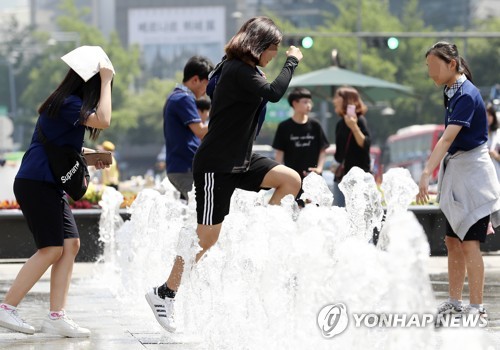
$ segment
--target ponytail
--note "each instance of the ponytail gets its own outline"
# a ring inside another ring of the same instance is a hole
[[[458,59],[458,65],[457,69],[459,73],[463,73],[471,83],[473,83],[472,76],[469,66],[466,60],[461,56],[459,56]]]
[[[453,60],[457,61],[456,62],[456,69],[458,73],[465,74],[468,80],[472,81],[472,75],[471,71],[467,62],[464,58],[459,55],[457,47],[455,44],[450,43],[443,41],[441,41],[436,43],[426,52],[425,57],[431,54],[437,57],[447,63],[449,63]]]

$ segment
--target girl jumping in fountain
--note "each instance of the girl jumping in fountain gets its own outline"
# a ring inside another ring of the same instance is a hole
[[[444,85],[445,124],[446,129],[432,152],[420,178],[417,203],[425,203],[428,199],[429,176],[441,162],[438,184],[439,200],[440,207],[446,218],[446,234],[445,241],[448,252],[449,298],[438,307],[438,314],[460,314],[465,313],[478,314],[487,319],[487,314],[483,304],[484,274],[484,266],[479,243],[485,242],[490,215],[494,227],[499,226],[500,190],[494,167],[489,155],[487,144],[488,126],[485,106],[479,90],[473,85],[470,71],[466,62],[459,54],[456,45],[445,42],[438,42],[427,51],[426,60],[430,77],[438,85]],[[470,294],[470,305],[464,306],[462,302],[462,293],[467,271]]]
[[[282,40],[282,34],[271,19],[264,17],[255,17],[247,21],[225,47],[227,59],[224,63],[213,97],[209,128],[194,158],[193,169],[196,198],[197,224],[197,233],[201,250],[196,256],[197,262],[205,252],[217,242],[224,218],[229,213],[231,196],[236,188],[252,191],[259,191],[265,188],[276,188],[269,204],[280,204],[281,199],[288,194],[297,195],[301,186],[301,178],[297,172],[268,158],[252,153],[252,147],[258,127],[260,112],[265,101],[278,102],[286,91],[295,69],[302,57],[302,52],[292,45],[286,53],[287,58],[279,76],[270,84],[256,66],[265,67],[277,54],[279,45]],[[180,285],[184,267],[184,260],[178,256],[166,283],[147,292],[146,298],[157,320],[167,331],[174,332],[176,328],[174,313],[174,298]]]

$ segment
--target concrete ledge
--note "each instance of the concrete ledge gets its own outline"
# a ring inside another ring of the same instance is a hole
[[[428,239],[431,251],[431,256],[440,256],[447,255],[447,250],[444,241],[446,227],[444,214],[441,211],[438,206],[428,205],[422,206],[410,206],[409,210],[415,214],[418,220],[423,227]],[[485,252],[500,251],[500,230],[497,230],[495,234],[486,236],[486,242],[481,244],[481,251]]]
[[[0,259],[26,259],[32,256],[36,251],[36,247],[32,235],[24,218],[20,210],[0,210],[0,248]],[[76,259],[77,262],[89,262],[96,261],[103,251],[103,243],[99,241],[99,222],[101,211],[100,209],[74,209],[73,211],[80,235],[81,245],[79,253]],[[121,210],[120,214],[124,220],[128,220],[131,216],[125,210]]]

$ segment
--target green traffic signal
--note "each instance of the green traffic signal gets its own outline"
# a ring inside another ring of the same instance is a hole
[[[308,49],[312,47],[314,43],[313,37],[307,36],[303,38],[302,37],[301,43],[302,47],[306,49]]]
[[[395,37],[391,37],[387,39],[387,46],[389,49],[394,50],[398,48],[399,44],[399,40]]]

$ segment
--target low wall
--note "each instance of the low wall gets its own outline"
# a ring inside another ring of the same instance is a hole
[[[36,249],[30,232],[20,210],[0,210],[0,259],[26,259],[35,253]],[[103,243],[99,241],[99,221],[101,210],[97,209],[75,209],[73,212],[80,232],[81,246],[80,251],[77,257],[77,262],[89,262],[96,261],[103,252]],[[410,206],[409,210],[415,214],[418,220],[423,227],[429,242],[432,256],[446,255],[446,248],[444,243],[445,229],[445,225],[444,216],[438,207],[432,206]],[[500,250],[500,231],[493,235],[489,235],[486,242],[481,245],[481,250],[485,252]],[[128,220],[131,216],[125,210],[121,210],[120,214],[124,220]]]
[[[36,251],[36,247],[32,235],[20,210],[0,210],[0,259],[26,259],[33,255]],[[103,252],[103,243],[99,241],[99,222],[101,211],[100,209],[74,209],[73,211],[80,235],[81,244],[79,253],[76,259],[77,262],[91,262],[96,261]],[[131,216],[123,209],[120,214],[124,220],[128,220]]]
[[[446,255],[447,253],[446,247],[444,241],[446,225],[444,215],[438,207],[428,205],[430,206],[410,206],[409,210],[413,212],[424,229],[428,239],[431,251],[431,255],[434,256]],[[496,251],[500,250],[500,228],[495,234],[487,236],[485,243],[481,243],[481,251],[485,252]]]

